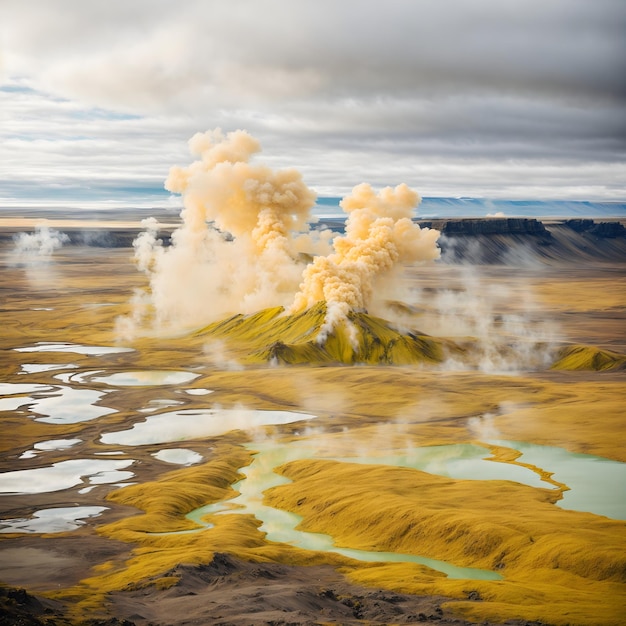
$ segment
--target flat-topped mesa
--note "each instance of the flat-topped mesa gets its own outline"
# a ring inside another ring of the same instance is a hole
[[[563,222],[563,224],[578,233],[587,233],[600,238],[609,238],[609,239],[626,236],[626,229],[623,224],[617,221],[596,222],[591,219],[571,219]]]
[[[417,222],[422,226],[435,228],[447,236],[472,235],[534,235],[550,239],[551,234],[540,220],[529,218],[471,218],[469,219],[446,219]]]
[[[319,302],[306,310],[293,314],[285,314],[283,307],[268,308],[251,315],[237,315],[205,327],[195,334],[203,338],[226,342],[231,348],[240,352],[240,358],[246,363],[317,364],[332,363],[401,365],[442,362],[449,351],[460,352],[461,348],[448,341],[428,336],[418,331],[401,331],[387,321],[364,312],[350,311],[345,320],[339,322],[329,331],[326,325],[327,306],[325,302]]]

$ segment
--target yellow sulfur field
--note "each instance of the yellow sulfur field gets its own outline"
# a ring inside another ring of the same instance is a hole
[[[460,267],[435,263],[405,271],[406,302],[392,324],[380,311],[351,317],[361,335],[338,331],[323,344],[316,340],[324,313],[323,304],[286,318],[282,309],[266,309],[254,317],[236,316],[174,335],[146,332],[120,342],[115,321],[130,313],[133,289],[145,286],[126,249],[63,247],[50,262],[1,269],[2,403],[0,581],[61,602],[69,624],[111,615],[141,624],[158,621],[158,613],[187,583],[176,567],[208,565],[222,552],[247,562],[317,569],[311,586],[327,591],[337,570],[353,585],[395,593],[439,597],[446,618],[498,624],[511,620],[596,626],[621,624],[626,611],[626,516],[613,505],[626,502],[624,421],[626,276],[620,267],[598,264],[573,273],[569,267]],[[451,575],[419,562],[353,558],[341,549],[411,555],[486,572],[485,579]],[[74,526],[29,526],[37,511],[62,508],[105,507]],[[163,450],[195,452],[202,460],[174,465],[160,458]],[[293,528],[273,527],[273,511],[294,513]],[[80,459],[86,468],[58,476],[52,466]],[[315,532],[329,537],[333,549],[305,543]],[[214,504],[196,520],[185,517],[194,510]],[[168,382],[167,374],[188,373],[183,382]],[[216,598],[194,588],[209,608]],[[310,608],[310,623],[323,623]]]

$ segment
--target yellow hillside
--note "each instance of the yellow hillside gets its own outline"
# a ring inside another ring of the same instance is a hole
[[[416,332],[401,332],[386,321],[363,312],[350,312],[347,321],[341,322],[327,335],[323,329],[326,317],[326,304],[322,302],[297,314],[286,315],[282,307],[269,308],[251,315],[236,315],[203,328],[196,335],[208,339],[223,340],[234,350],[238,352],[241,359],[250,363],[269,363],[299,364],[303,363],[390,364],[402,365],[441,362],[449,351],[460,351],[459,347],[452,343]]]
[[[297,513],[304,517],[299,527],[308,531],[332,534],[338,546],[418,554],[498,571],[505,577],[502,581],[455,580],[437,576],[428,578],[407,564],[363,565],[344,570],[356,582],[418,594],[441,594],[465,599],[470,589],[477,590],[484,602],[456,602],[454,607],[470,619],[501,619],[506,615],[546,621],[551,624],[575,624],[592,626],[621,623],[625,607],[626,557],[623,550],[626,540],[626,529],[623,522],[589,514],[560,509],[553,504],[559,493],[506,481],[471,481],[455,480],[410,469],[376,465],[367,466],[326,460],[292,461],[276,470],[294,481],[266,491],[266,499],[271,505]],[[515,605],[524,604],[516,615]]]
[[[602,350],[594,346],[574,345],[562,349],[559,353],[557,359],[552,366],[553,369],[564,370],[585,370],[600,371],[626,368],[626,355],[622,355],[612,351],[606,350]]]
[[[245,364],[350,364],[395,365],[436,364],[450,358],[470,364],[480,355],[481,347],[474,338],[465,338],[461,344],[446,338],[429,336],[416,330],[399,329],[387,320],[359,311],[350,311],[346,320],[337,322],[330,332],[326,330],[327,307],[325,302],[319,302],[312,307],[295,314],[286,314],[283,307],[267,308],[250,315],[238,314],[205,327],[195,333],[195,337],[225,343],[234,357]],[[592,346],[574,345],[562,348],[556,354],[551,369],[602,371],[626,367],[626,356]],[[515,358],[515,348],[504,343],[497,347],[503,358]]]

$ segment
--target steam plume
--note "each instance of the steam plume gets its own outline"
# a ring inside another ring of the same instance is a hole
[[[172,235],[172,246],[165,248],[158,238],[159,225],[154,219],[146,223],[146,230],[134,242],[137,265],[151,277],[149,298],[157,328],[199,325],[233,313],[249,313],[265,307],[289,304],[299,281],[303,266],[298,256],[302,249],[316,249],[311,236],[298,236],[301,231],[306,231],[309,212],[315,201],[315,194],[307,188],[296,169],[275,170],[264,166],[250,164],[249,160],[260,148],[258,142],[245,131],[236,131],[225,135],[216,130],[194,136],[189,143],[191,152],[198,157],[189,167],[172,167],[165,184],[167,189],[183,196],[182,224]],[[137,309],[117,327],[126,335],[133,335],[142,315]],[[145,298],[135,298],[144,313],[148,311]],[[321,239],[319,245],[327,246]]]
[[[144,297],[136,296],[137,309],[119,324],[119,331],[132,336],[152,306],[156,328],[204,324],[233,313],[250,313],[269,306],[283,306],[293,312],[307,308],[323,300],[328,304],[325,330],[329,331],[352,310],[364,310],[370,302],[378,281],[391,275],[398,264],[435,259],[440,255],[436,243],[438,231],[421,229],[411,221],[411,213],[419,201],[418,195],[404,184],[375,193],[368,184],[359,185],[340,203],[348,215],[345,236],[337,237],[330,247],[331,232],[310,230],[311,210],[316,196],[304,183],[299,172],[293,169],[276,170],[249,162],[260,149],[259,142],[242,129],[224,135],[219,129],[195,135],[189,142],[190,150],[197,158],[189,167],[172,167],[165,184],[167,189],[183,196],[182,225],[172,234],[172,246],[164,247],[158,237],[158,224],[152,219],[134,243],[138,266],[150,276],[150,292]],[[308,266],[305,259],[314,259]]]
[[[440,251],[436,244],[440,231],[420,228],[411,221],[411,214],[420,199],[417,193],[403,183],[394,189],[388,187],[376,194],[369,184],[361,184],[353,189],[352,193],[341,201],[341,206],[348,214],[345,236],[336,238],[333,243],[334,253],[327,256],[318,256],[304,271],[302,284],[291,309],[295,311],[313,306],[316,302],[323,301],[327,302],[327,318],[324,330],[330,330],[340,320],[345,320],[350,310],[365,310],[372,299],[377,281],[390,277],[391,273],[403,263],[438,259]]]
[[[11,265],[30,265],[49,261],[53,253],[69,240],[69,237],[64,233],[51,229],[44,223],[36,224],[35,233],[19,233],[14,236],[14,248],[11,255]]]

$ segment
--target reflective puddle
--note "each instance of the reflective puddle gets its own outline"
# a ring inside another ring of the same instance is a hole
[[[44,384],[14,383],[0,383],[0,396],[11,396],[9,397],[0,398],[0,410],[14,410],[26,402],[24,398],[27,394],[41,394],[54,391],[57,387]]]
[[[145,407],[138,409],[138,412],[145,413],[149,413],[163,408],[167,408],[183,404],[182,401],[166,399],[151,399]]]
[[[233,430],[252,431],[264,426],[286,424],[306,420],[316,419],[315,415],[294,412],[239,409],[210,409],[200,410],[186,409],[147,417],[145,421],[134,424],[130,430],[112,432],[102,435],[100,441],[105,444],[109,444],[129,446],[155,444],[194,439],[221,435]]]
[[[30,346],[13,349],[18,352],[68,352],[86,355],[99,355],[116,353],[131,352],[135,349],[116,346],[89,346],[80,344],[68,343],[44,342],[39,342],[33,346]]]
[[[183,384],[195,379],[199,374],[183,371],[153,370],[147,370],[143,371],[123,372],[101,376],[102,372],[88,372],[81,375],[75,375],[70,377],[70,382],[95,382],[102,383],[113,386],[150,386]]]
[[[35,415],[34,420],[42,422],[56,424],[70,424],[88,421],[117,411],[113,408],[95,405],[108,392],[89,389],[77,389],[61,385],[19,384],[0,384],[0,395],[8,396],[0,399],[0,410],[8,411],[27,410]]]
[[[552,473],[552,479],[567,486],[569,490],[564,491],[562,499],[556,505],[564,509],[593,513],[620,520],[626,520],[626,463],[623,463],[592,455],[570,452],[562,448],[515,441],[492,440],[488,443],[516,449],[523,454],[517,462],[529,464]]]
[[[45,372],[57,370],[62,369],[71,369],[79,367],[75,364],[32,364],[22,364],[21,367],[22,371],[18,374],[29,374]]]
[[[81,439],[60,439],[56,440],[52,440],[41,442],[34,444],[33,449],[25,452],[19,457],[23,459],[33,458],[41,452],[46,451],[66,450],[82,441]]]
[[[75,507],[65,507],[39,510],[29,518],[17,518],[0,520],[0,533],[55,533],[73,531],[85,523],[81,520],[100,515],[108,507],[91,506]]]
[[[134,476],[133,472],[123,470],[133,464],[134,460],[76,459],[59,462],[47,467],[27,469],[0,473],[0,495],[13,495],[47,493],[69,489],[77,485],[94,485],[116,483],[126,480]]]
[[[175,448],[171,449],[165,449],[151,455],[161,461],[172,464],[187,466],[198,463],[203,460],[203,456],[189,449]]]

